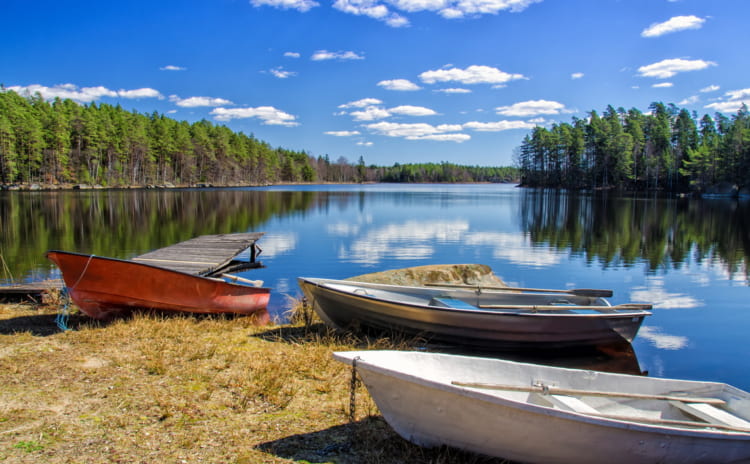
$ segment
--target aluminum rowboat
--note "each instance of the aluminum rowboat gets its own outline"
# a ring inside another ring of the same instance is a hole
[[[551,348],[631,342],[636,335],[651,305],[638,305],[632,304],[612,306],[604,298],[557,293],[530,293],[507,290],[477,290],[448,287],[415,287],[314,278],[299,278],[298,282],[306,297],[323,321],[336,329],[362,328],[397,331],[434,340],[497,349],[533,346]]]

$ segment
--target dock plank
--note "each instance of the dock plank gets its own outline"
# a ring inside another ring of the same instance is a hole
[[[197,275],[207,275],[229,264],[237,255],[249,248],[251,249],[250,262],[254,262],[256,255],[255,244],[264,233],[234,233],[232,234],[204,235],[131,258],[134,261]]]
[[[62,289],[64,285],[62,279],[55,279],[21,284],[0,285],[0,301],[39,301],[43,299],[45,295],[52,291],[58,291]]]

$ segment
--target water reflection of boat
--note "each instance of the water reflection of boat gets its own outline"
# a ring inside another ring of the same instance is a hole
[[[629,342],[634,338],[644,318],[649,315],[650,305],[631,304],[612,306],[593,290],[528,292],[521,289],[486,287],[457,288],[448,284],[432,287],[395,285],[313,278],[298,278],[299,285],[317,313],[327,324],[340,329],[356,327],[380,330],[394,330],[439,341],[495,348],[535,347],[554,348]]]
[[[446,445],[515,461],[546,463],[707,463],[750,462],[750,394],[722,383],[664,379],[561,368],[478,357],[403,351],[355,351],[334,353],[334,358],[355,368],[387,422],[399,435],[416,444],[429,447]]]
[[[593,371],[634,375],[648,375],[647,371],[642,370],[635,351],[631,343],[624,342],[614,344],[577,347],[573,348],[554,350],[490,351],[473,348],[469,349],[454,345],[427,345],[427,351],[461,355],[485,357],[545,365],[556,367],[581,369]]]

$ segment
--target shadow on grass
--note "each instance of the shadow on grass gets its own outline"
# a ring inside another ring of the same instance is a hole
[[[11,335],[21,333],[29,333],[35,336],[48,336],[58,334],[63,331],[57,324],[56,320],[57,314],[44,313],[36,315],[26,315],[5,319],[0,319],[0,334],[5,335]],[[90,327],[98,322],[92,322],[92,319],[82,315],[70,315],[66,323],[67,327],[71,330],[78,330],[82,327]]]
[[[315,323],[307,326],[285,325],[277,326],[264,331],[252,334],[252,336],[268,341],[295,344],[315,344],[344,345],[356,348],[392,348],[428,350],[437,346],[428,344],[426,338],[410,336],[397,331],[368,331],[362,330],[342,331],[333,329],[322,323]]]
[[[73,313],[68,315],[65,324],[68,330],[75,331],[86,329],[104,328],[118,321],[126,321],[143,316],[158,319],[170,319],[191,318],[199,320],[215,319],[226,320],[241,318],[246,318],[254,324],[263,324],[266,319],[264,315],[260,317],[261,321],[257,322],[257,315],[209,314],[183,312],[158,311],[143,309],[135,309],[131,312],[109,318],[105,320],[94,319],[75,309]],[[29,333],[35,336],[48,336],[57,334],[64,331],[57,323],[58,314],[51,309],[29,305],[20,310],[24,314],[6,319],[0,319],[0,335],[11,335],[21,333]]]
[[[426,463],[457,464],[499,464],[509,462],[444,446],[435,448],[423,448],[406,441],[395,433],[381,417],[370,417],[350,424],[339,425],[323,430],[304,434],[300,434],[261,444],[255,447],[259,450],[286,459],[311,463],[330,462],[339,464],[360,463],[379,463],[386,464],[407,462],[417,464]]]
[[[647,371],[642,370],[632,345],[626,342],[616,344],[560,349],[495,350],[452,344],[430,342],[426,337],[410,337],[396,331],[387,332],[339,331],[330,328],[321,322],[307,326],[278,326],[252,335],[267,341],[295,344],[318,344],[323,343],[335,346],[346,346],[352,349],[390,349],[413,350],[504,359],[513,361],[598,371],[636,375],[648,375]]]

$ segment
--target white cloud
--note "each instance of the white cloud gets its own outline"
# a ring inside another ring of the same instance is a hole
[[[285,52],[283,56],[291,58],[300,58],[300,53],[296,52]]]
[[[691,105],[696,103],[699,101],[699,97],[696,95],[692,96],[691,96],[684,99],[677,104],[681,105]]]
[[[746,88],[746,89],[735,90],[726,92],[726,96],[731,100],[750,99],[750,88]]]
[[[365,16],[382,21],[392,27],[404,27],[409,25],[408,19],[396,13],[392,12],[384,5],[377,2],[377,0],[334,0],[333,7],[345,13],[361,16]]]
[[[745,89],[741,89],[729,91],[724,94],[728,99],[728,100],[716,102],[705,106],[705,108],[710,108],[721,113],[735,113],[739,111],[743,104],[750,106],[750,88]]]
[[[488,122],[478,122],[474,121],[463,124],[464,128],[482,132],[497,132],[516,129],[532,129],[537,126],[534,123],[525,121],[512,121],[502,120],[504,121]]]
[[[283,67],[279,67],[268,70],[271,74],[280,79],[285,79],[296,75],[297,73],[295,72],[284,70]]]
[[[326,131],[325,134],[334,136],[339,137],[346,137],[360,135],[360,131]]]
[[[222,107],[213,109],[210,114],[214,115],[215,119],[221,121],[228,121],[235,119],[257,118],[267,125],[296,126],[300,124],[296,120],[296,116],[287,113],[273,107],[265,106],[253,108],[252,107],[228,109]]]
[[[746,104],[742,101],[736,100],[738,101],[729,101],[717,102],[706,105],[705,108],[710,108],[717,112],[722,113],[735,113],[739,111],[742,107],[743,103],[750,106],[750,102]]]
[[[580,72],[575,72],[577,73],[572,73],[570,77],[574,80],[583,78],[584,77],[584,73]]]
[[[443,89],[437,89],[433,91],[438,92],[449,94],[464,94],[471,93],[473,92],[469,89],[459,88],[447,88]]]
[[[539,100],[530,100],[532,101],[519,102],[509,106],[496,107],[496,112],[501,115],[507,116],[524,117],[528,117],[542,115],[559,114],[568,111],[563,104],[555,101]]]
[[[383,119],[391,116],[391,113],[386,109],[374,106],[369,106],[359,111],[354,111],[349,114],[357,121],[372,121],[378,119]]]
[[[716,85],[711,85],[709,86],[708,86],[699,90],[702,93],[707,93],[717,91],[720,89],[720,86]]]
[[[382,0],[334,0],[332,6],[339,11],[349,14],[360,16],[366,16],[381,21],[394,28],[410,26],[409,19],[389,8],[409,13],[428,11],[435,12],[444,18],[449,19],[463,18],[469,16],[477,16],[485,14],[496,14],[502,11],[521,12],[533,3],[541,2],[543,0]],[[270,6],[282,9],[295,9],[303,13],[320,4],[314,0],[250,0],[251,4],[257,7],[264,6]]]
[[[375,133],[390,137],[401,137],[410,140],[426,140],[449,141],[462,142],[470,139],[470,136],[466,134],[452,133],[462,129],[462,125],[449,125],[447,124],[435,126],[424,123],[404,123],[378,122],[380,123],[367,124],[365,127]]]
[[[402,105],[389,109],[388,111],[393,114],[397,114],[411,116],[427,116],[436,115],[437,113],[433,110],[425,107],[408,105]]]
[[[493,67],[481,65],[472,65],[464,69],[454,68],[425,71],[418,76],[424,82],[430,84],[438,82],[445,82],[456,81],[465,84],[503,84],[512,80],[525,79],[524,75],[518,74],[510,74]]]
[[[456,133],[454,134],[435,134],[420,136],[416,136],[408,138],[408,140],[420,140],[445,141],[450,141],[454,142],[459,143],[470,140],[471,136],[467,134]]]
[[[701,70],[718,65],[714,62],[701,60],[689,60],[678,58],[676,59],[666,59],[659,62],[644,66],[641,66],[638,70],[642,77],[651,77],[663,79],[672,77],[678,73],[683,72]]]
[[[172,65],[169,65],[159,68],[160,70],[165,71],[184,71],[188,68]]]
[[[314,61],[337,60],[361,60],[365,57],[352,51],[346,51],[332,52],[325,50],[318,50],[312,55],[311,59]]]
[[[414,91],[419,90],[422,88],[408,80],[404,79],[395,79],[393,80],[384,80],[377,83],[377,85],[389,90],[402,91]]]
[[[369,106],[382,104],[383,102],[381,100],[374,98],[366,98],[346,103],[338,106],[338,107],[343,109],[352,108],[363,108]]]
[[[153,98],[164,99],[163,95],[155,89],[145,88],[130,90],[123,90],[115,91],[102,86],[80,88],[73,84],[68,83],[66,84],[61,84],[51,87],[35,84],[27,86],[11,86],[6,88],[20,94],[27,94],[32,95],[38,93],[45,99],[50,100],[55,98],[68,99],[83,103],[87,103],[98,100],[103,97],[135,99],[140,98]]]
[[[315,7],[316,7],[320,4],[312,0],[251,0],[250,2],[254,7],[269,6],[282,9],[293,9],[302,12],[306,12]]]
[[[169,100],[173,102],[178,106],[183,107],[215,107],[225,105],[234,105],[231,101],[225,99],[219,98],[199,96],[197,97],[191,97],[184,99],[179,98],[177,95],[170,95]]]
[[[445,8],[451,3],[447,0],[388,0],[388,3],[401,10],[408,12],[431,11],[437,11]]]
[[[661,23],[656,23],[652,24],[641,33],[641,37],[657,37],[674,32],[692,29],[700,29],[705,22],[705,19],[692,15],[688,16],[679,16],[673,17],[666,21]]]
[[[356,145],[360,146],[364,146],[368,147],[373,145],[373,142],[365,141],[361,141],[356,143]]]
[[[454,19],[477,15],[488,14],[496,14],[502,11],[507,10],[511,12],[521,12],[533,3],[541,2],[543,0],[452,0],[446,3],[449,5],[439,10],[439,14],[446,19]]]
[[[674,84],[670,82],[664,82],[660,83],[654,84],[653,83],[652,88],[670,88],[674,86]]]
[[[133,99],[146,98],[152,98],[163,99],[164,97],[161,93],[154,89],[148,88],[141,88],[139,89],[129,90],[125,90],[121,89],[117,92],[117,96],[121,98]]]

